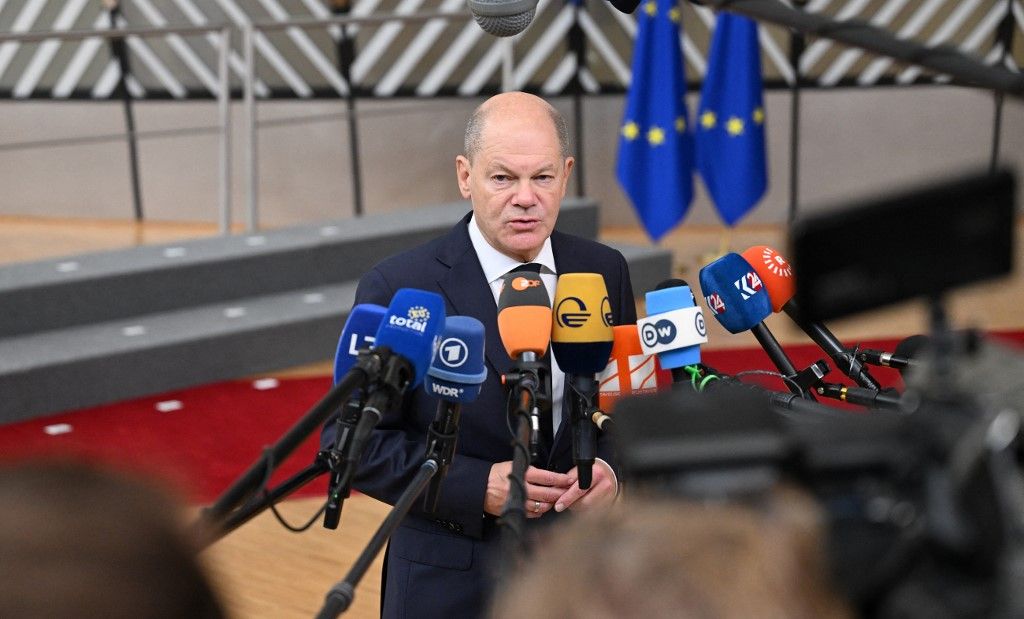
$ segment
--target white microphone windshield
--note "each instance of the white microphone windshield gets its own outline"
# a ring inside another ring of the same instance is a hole
[[[467,0],[467,4],[476,21],[485,32],[493,35],[502,37],[513,36],[525,30],[533,19],[538,0]]]

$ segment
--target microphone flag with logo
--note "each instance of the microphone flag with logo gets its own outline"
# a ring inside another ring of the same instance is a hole
[[[466,316],[451,316],[446,319],[437,351],[427,373],[424,383],[425,390],[436,397],[454,402],[465,403],[475,400],[487,375],[487,370],[484,364],[484,326],[479,320]]]
[[[769,296],[773,312],[779,313],[795,294],[795,283],[791,266],[785,258],[772,247],[761,245],[751,247],[742,253],[742,257],[751,265],[762,281]]]
[[[606,412],[611,411],[618,400],[631,395],[641,395],[654,393],[668,388],[672,383],[671,373],[662,367],[656,354],[645,353],[641,346],[640,337],[636,325],[619,325],[613,327],[613,345],[607,366],[597,377],[599,385],[599,406]]]
[[[497,316],[499,333],[503,344],[511,358],[515,359],[525,352],[533,352],[539,357],[545,354],[550,340],[552,317],[550,298],[539,273],[525,268],[511,271],[502,277],[502,285],[497,304]]]
[[[386,308],[380,305],[372,304],[358,304],[352,308],[339,339],[334,362],[334,382],[338,383],[354,365],[360,349],[364,349],[373,346],[376,334],[387,312]]]
[[[718,14],[710,50],[707,70],[702,88],[695,133],[697,167],[717,211],[726,224],[733,226],[757,204],[767,189],[768,180],[765,147],[765,118],[760,50],[757,23],[743,16],[721,10]]]
[[[593,273],[569,273],[559,276],[554,303],[554,322],[551,334],[552,351],[560,367],[568,374],[595,374],[604,370],[613,345],[612,317],[610,303],[603,276]]]
[[[771,314],[771,302],[761,280],[751,266],[742,257],[735,253],[729,253],[708,264],[699,271],[699,280],[701,289],[709,309],[724,328],[734,334],[749,330],[759,324]]]
[[[647,292],[645,298],[648,315],[637,323],[641,344],[645,353],[658,355],[662,368],[671,369],[700,363],[700,345],[707,342],[707,331],[702,309],[694,304],[694,296],[688,285],[681,280],[675,280],[678,284]]]
[[[630,81],[620,134],[616,173],[619,182],[630,199],[648,235],[656,242],[684,218],[693,197],[694,146],[688,110],[685,99],[687,88],[681,46],[681,8],[676,0],[647,0],[637,14],[638,27],[633,52]]]
[[[376,348],[387,347],[393,352],[403,357],[413,366],[414,375],[409,388],[418,386],[426,373],[433,356],[438,336],[445,323],[445,307],[443,298],[436,293],[410,288],[402,288],[395,293],[375,337]]]

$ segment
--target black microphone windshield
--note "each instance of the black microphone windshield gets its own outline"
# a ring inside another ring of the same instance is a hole
[[[631,14],[635,11],[639,4],[639,0],[609,0],[613,7],[623,13]]]
[[[476,21],[485,32],[493,35],[502,37],[513,36],[522,32],[528,27],[534,17],[538,0],[467,0],[467,4]]]
[[[662,290],[677,287],[681,287],[685,286],[688,287],[688,283],[684,280],[680,279],[668,279],[661,282],[656,286],[655,290]]]

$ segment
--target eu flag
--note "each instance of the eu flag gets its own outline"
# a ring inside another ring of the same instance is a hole
[[[632,74],[620,136],[617,166],[617,178],[632,202],[649,236],[656,241],[682,220],[692,200],[693,140],[689,125],[689,116],[685,100],[686,84],[680,41],[681,11],[676,0],[647,0],[637,12],[638,29],[632,59]]]
[[[733,226],[762,199],[767,187],[767,171],[760,52],[756,22],[741,16],[722,11],[718,16],[712,40],[707,72],[702,88],[696,130],[697,165],[706,187],[721,217],[728,225]]]

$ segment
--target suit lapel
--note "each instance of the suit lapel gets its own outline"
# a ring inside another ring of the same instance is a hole
[[[469,214],[449,233],[448,238],[438,251],[437,259],[449,267],[449,271],[436,282],[457,315],[471,316],[481,321],[485,330],[485,356],[492,370],[499,377],[510,369],[511,361],[500,339],[497,322],[497,308],[492,294],[469,238],[467,227]]]

